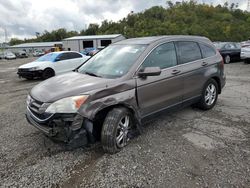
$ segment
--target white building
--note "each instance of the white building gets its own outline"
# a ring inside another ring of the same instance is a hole
[[[77,36],[69,38],[67,38],[62,41],[63,43],[63,47],[65,50],[72,51],[82,51],[86,48],[94,48],[105,47],[112,43],[120,41],[125,39],[125,37],[123,35],[119,34],[112,34],[110,35],[97,35],[81,36]]]
[[[43,51],[47,51],[49,50],[56,45],[62,45],[62,42],[58,41],[56,42],[38,42],[30,43],[26,43],[10,46],[8,48],[9,50],[14,52],[21,51],[25,51],[29,53],[31,53],[35,51],[36,50]]]

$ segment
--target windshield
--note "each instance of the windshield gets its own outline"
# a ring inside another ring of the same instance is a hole
[[[49,53],[47,54],[42,56],[35,61],[41,62],[45,61],[49,61],[53,62],[58,55],[58,53]]]
[[[217,49],[221,49],[223,47],[225,47],[223,46],[227,43],[221,42],[217,43],[214,43],[214,44]]]
[[[82,66],[78,69],[78,73],[79,72],[95,76],[109,78],[115,78],[120,77],[124,75],[128,72],[130,68],[136,60],[145,49],[147,45],[113,45],[104,49],[94,56]]]

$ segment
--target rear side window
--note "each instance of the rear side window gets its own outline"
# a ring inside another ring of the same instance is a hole
[[[72,54],[67,52],[59,55],[60,60],[66,60],[71,59],[71,55],[69,54]]]
[[[173,42],[169,42],[171,43],[166,43],[159,46],[154,49],[148,56],[145,60],[143,64],[142,63],[142,68],[149,67],[159,67],[162,69],[170,67],[177,65],[177,61],[175,47]]]
[[[207,45],[203,44],[199,44],[202,52],[203,58],[206,58],[216,55],[216,51],[211,47]]]
[[[83,56],[77,53],[71,52],[70,55],[71,59],[77,58],[81,58]]]
[[[179,64],[182,64],[190,62],[201,59],[202,58],[201,54],[200,49],[197,43],[195,42],[179,41],[181,42],[176,42],[176,45],[179,57]]]

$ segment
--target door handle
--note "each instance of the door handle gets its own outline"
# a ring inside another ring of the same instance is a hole
[[[172,71],[172,74],[175,75],[180,73],[182,71],[178,70],[176,70],[176,69]]]
[[[207,62],[203,62],[202,65],[203,66],[207,66],[209,64]]]

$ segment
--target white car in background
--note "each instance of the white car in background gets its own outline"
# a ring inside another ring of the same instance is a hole
[[[240,55],[242,60],[246,63],[250,63],[250,46],[244,46],[246,47],[242,47],[241,50],[241,54]]]
[[[84,63],[90,57],[74,51],[61,51],[59,52],[54,52],[46,54],[45,55],[30,63],[25,64],[20,66],[17,73],[19,76],[28,79],[32,79],[37,77],[41,77],[44,79],[46,79],[56,75],[72,71]]]
[[[39,57],[45,54],[45,52],[36,50],[37,51],[35,51],[31,54],[35,57]]]
[[[16,59],[16,55],[14,53],[7,51],[9,52],[5,52],[4,54],[4,58],[8,60],[15,59]]]

